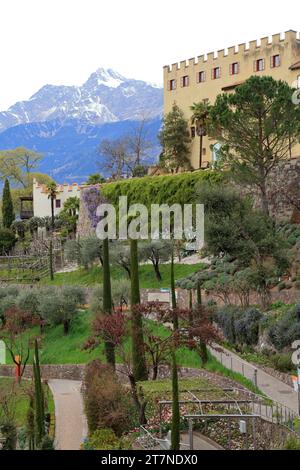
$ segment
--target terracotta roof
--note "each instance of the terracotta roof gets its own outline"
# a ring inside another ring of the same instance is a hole
[[[222,87],[222,91],[227,91],[231,90],[244,83],[244,81],[240,81],[242,82],[238,82]]]
[[[291,71],[292,70],[295,70],[300,68],[300,61],[299,61],[294,64],[290,66]]]

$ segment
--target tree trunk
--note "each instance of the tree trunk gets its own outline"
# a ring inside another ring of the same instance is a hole
[[[154,269],[156,277],[156,279],[160,282],[162,281],[162,277],[159,269],[159,263],[155,261],[152,261],[152,262]]]
[[[52,231],[54,231],[55,225],[54,218],[55,220],[54,211],[54,199],[52,195],[51,197],[51,221]]]
[[[147,420],[145,415],[145,411],[147,403],[145,400],[141,401],[138,395],[137,387],[135,378],[133,374],[130,374],[129,377],[131,388],[133,400],[137,409],[139,416],[139,422],[141,426],[142,426],[147,424]]]
[[[175,346],[172,352],[172,415],[171,438],[171,450],[176,451],[180,451],[180,417],[179,398],[178,375],[176,359],[175,350]]]
[[[264,180],[263,182],[260,186],[261,198],[261,206],[263,213],[267,216],[269,216],[269,206],[266,187],[266,183]]]
[[[109,242],[108,238],[103,240],[103,310],[105,315],[110,315],[112,311],[112,303],[111,284],[110,272],[109,249]],[[115,371],[115,351],[114,347],[111,342],[107,341],[105,343],[105,353],[107,362],[111,365]]]
[[[68,335],[69,331],[70,324],[70,320],[65,320],[63,323],[64,330],[64,334],[65,336]]]
[[[199,158],[199,169],[203,168],[202,167],[202,163],[203,147],[203,137],[204,136],[200,135],[200,143]]]
[[[130,243],[131,275],[131,306],[132,346],[133,374],[136,381],[148,380],[148,374],[146,364],[144,345],[143,326],[142,318],[140,312],[134,307],[140,304],[139,272],[138,261],[138,245],[137,240],[132,240],[131,238]]]

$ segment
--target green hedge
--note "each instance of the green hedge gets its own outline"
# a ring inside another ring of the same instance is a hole
[[[208,182],[212,184],[217,184],[225,180],[225,174],[211,170],[200,171],[184,173],[175,175],[155,176],[149,176],[141,178],[136,178],[110,183],[103,184],[102,189],[102,193],[105,198],[114,205],[118,205],[119,196],[127,196],[129,205],[138,203],[143,204],[149,208],[151,204],[167,204],[171,205],[175,203],[184,204],[193,203],[197,186],[203,182]]]

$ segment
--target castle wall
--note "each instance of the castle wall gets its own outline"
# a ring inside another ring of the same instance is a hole
[[[294,31],[288,31],[284,35],[276,34],[271,37],[265,37],[258,41],[253,41],[224,49],[184,61],[164,67],[164,112],[167,113],[171,111],[174,101],[183,111],[189,121],[192,113],[190,108],[193,104],[202,100],[208,100],[212,105],[219,93],[232,90],[238,84],[242,83],[253,75],[264,76],[271,76],[277,80],[282,79],[292,86],[298,82],[300,88],[300,66],[291,71],[290,67],[300,61],[300,43],[299,34]],[[192,148],[191,163],[194,168],[199,168],[199,139],[196,135],[192,142]],[[205,151],[202,161],[212,161],[212,152],[209,146],[215,142],[205,137],[203,144]],[[254,62],[259,59],[265,59],[265,69],[258,72],[254,70]],[[216,67],[221,67],[221,76],[217,79],[212,79],[212,70]],[[273,67],[272,58],[275,54],[280,56],[280,66]],[[206,78],[203,83],[198,83],[198,73],[204,71]],[[234,63],[238,63],[238,74],[232,75],[231,66]],[[300,156],[300,145],[293,150],[293,156]],[[188,86],[183,86],[182,80],[183,76],[188,76]],[[170,80],[175,80],[176,90],[170,90]]]

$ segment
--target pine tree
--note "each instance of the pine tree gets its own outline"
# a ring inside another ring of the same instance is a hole
[[[3,227],[8,228],[10,228],[12,223],[15,219],[15,216],[13,208],[13,204],[11,195],[9,182],[7,178],[5,181],[3,192],[2,205],[2,209]]]
[[[134,377],[136,381],[142,381],[148,379],[144,347],[143,328],[141,313],[134,307],[140,304],[139,272],[138,261],[138,244],[137,240],[132,240],[131,238],[130,243],[131,273],[131,301],[132,317],[131,321],[132,325],[132,349],[133,371]]]
[[[110,315],[112,312],[112,301],[111,282],[110,269],[109,246],[109,242],[108,238],[103,240],[103,310],[105,314]],[[105,353],[108,364],[110,364],[115,370],[115,352],[113,344],[106,340],[105,345]]]

